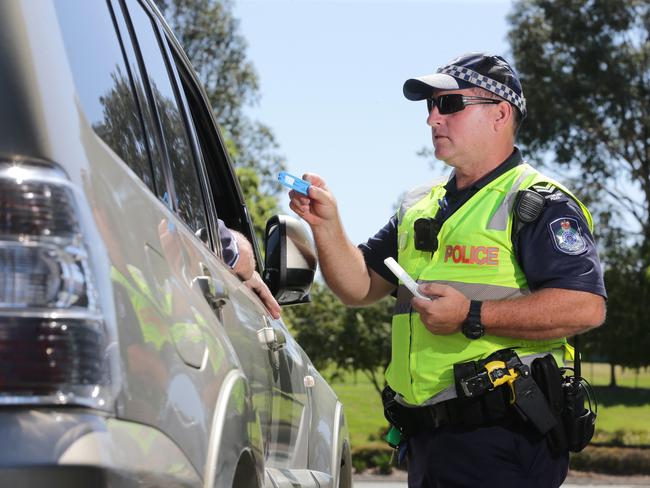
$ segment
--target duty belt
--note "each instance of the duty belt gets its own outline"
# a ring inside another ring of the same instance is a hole
[[[500,387],[507,385],[510,391],[509,402],[523,419],[530,421],[540,434],[545,434],[557,424],[557,420],[550,408],[546,398],[532,376],[530,367],[523,363],[517,354],[511,349],[505,349],[493,353],[483,361],[454,364],[454,373],[457,395],[461,398],[474,398],[479,397]]]
[[[382,394],[384,405],[384,412],[386,419],[404,435],[409,436],[422,430],[450,425],[478,426],[507,417],[510,413],[509,397],[507,389],[501,388],[486,393],[480,397],[468,399],[455,398],[436,404],[418,407],[408,407],[395,400],[395,392],[386,386]]]
[[[544,434],[556,425],[557,421],[550,409],[546,399],[530,374],[530,368],[522,362],[513,350],[505,349],[494,353],[483,361],[454,364],[454,375],[458,398],[431,405],[418,407],[408,407],[399,403],[395,398],[396,393],[388,387],[383,390],[382,397],[386,419],[403,434],[408,436],[427,428],[435,428],[446,425],[478,426],[507,417],[514,409],[523,420],[529,420],[540,433]]]

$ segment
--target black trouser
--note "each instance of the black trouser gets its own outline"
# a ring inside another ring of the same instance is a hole
[[[408,441],[408,488],[476,488],[480,487],[517,488],[558,488],[565,479],[568,468],[568,452],[555,456],[550,453],[546,439],[533,432],[530,427],[513,418],[507,418],[475,428],[467,428],[459,426],[447,426],[424,430],[410,437]]]

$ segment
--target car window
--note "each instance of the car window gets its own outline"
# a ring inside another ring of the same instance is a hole
[[[165,164],[159,141],[158,127],[150,105],[147,100],[147,90],[139,68],[139,58],[132,41],[127,21],[119,4],[116,0],[109,0],[112,6],[112,11],[123,51],[124,57],[128,67],[135,90],[136,99],[140,108],[144,129],[144,134],[148,144],[148,149],[155,182],[157,196],[163,200],[169,205],[168,190],[165,175]]]
[[[109,6],[106,2],[90,2],[86,0],[66,0],[55,4],[64,43],[82,110],[96,133],[136,174],[149,188],[155,191],[153,171],[150,163],[139,106],[136,99],[131,74],[124,61],[119,38],[116,32]]]
[[[161,125],[164,147],[168,157],[175,191],[175,207],[181,219],[195,232],[201,229],[207,229],[206,211],[201,191],[201,187],[185,124],[162,50],[158,34],[153,20],[137,0],[125,0],[136,35],[141,54],[154,101],[155,109]]]
[[[174,47],[174,43],[168,40],[173,59],[180,78],[180,83],[191,121],[193,125],[200,154],[205,164],[206,173],[213,203],[219,216],[229,228],[237,230],[244,234],[253,243],[255,238],[250,228],[244,205],[236,189],[235,177],[231,173],[224,146],[218,133],[217,126],[211,113],[212,109],[204,97],[201,89],[190,72],[191,68],[187,66]]]

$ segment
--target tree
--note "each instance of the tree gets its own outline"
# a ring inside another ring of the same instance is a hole
[[[274,179],[278,171],[284,168],[284,158],[277,153],[278,145],[270,128],[260,122],[248,120],[242,108],[256,102],[259,97],[259,81],[253,65],[246,55],[246,42],[239,32],[239,21],[233,17],[231,0],[156,0],[157,5],[170,25],[189,58],[205,88],[218,122],[224,134],[231,157],[237,167],[253,168],[260,177],[260,190],[263,195],[276,195],[280,190]]]
[[[348,307],[344,316],[341,333],[338,343],[339,347],[338,360],[342,367],[352,371],[361,371],[368,379],[380,396],[384,386],[383,376],[378,376],[378,371],[384,372],[389,363],[390,355],[392,312],[394,305],[394,299],[387,297],[372,305],[360,309]]]
[[[519,137],[529,152],[540,154],[551,150],[558,165],[576,170],[581,177],[582,191],[607,205],[611,204],[634,220],[640,230],[637,241],[642,247],[641,259],[646,267],[650,264],[650,223],[648,219],[650,200],[650,4],[644,0],[518,0],[509,18],[512,27],[508,35],[516,64],[526,93],[529,114]]]
[[[621,248],[628,256],[621,256],[616,259],[618,266],[608,268],[605,272],[605,280],[608,292],[609,306],[605,325],[591,332],[585,336],[583,352],[587,358],[606,358],[610,364],[610,386],[616,387],[615,364],[638,368],[647,364],[647,351],[650,346],[650,335],[647,330],[647,313],[644,309],[647,302],[646,292],[643,286],[639,286],[638,270],[634,266],[636,259],[634,255],[636,250],[627,248]]]
[[[248,206],[255,233],[260,239],[264,235],[267,221],[271,217],[279,212],[277,198],[271,195],[265,194],[260,190],[260,178],[257,172],[253,169],[249,167],[241,167],[236,169],[236,173],[240,183],[244,197]]]
[[[93,128],[100,137],[133,169],[147,186],[153,187],[152,169],[150,164],[138,109],[128,76],[123,73],[117,66],[111,74],[112,86],[100,99],[103,110],[101,121],[97,120],[93,123]]]
[[[335,295],[324,285],[319,282],[315,282],[311,290],[312,303],[307,306],[299,306],[287,308],[283,311],[285,320],[294,333],[297,340],[305,350],[318,370],[324,370],[331,365],[339,362],[336,358],[338,350],[338,339],[341,335],[342,323],[341,319],[345,312],[345,308]]]
[[[591,200],[590,205],[600,224],[597,233],[604,250],[605,276],[609,294],[608,317],[605,326],[588,336],[585,350],[608,357],[610,363],[637,367],[650,364],[650,357],[644,351],[650,341],[645,305],[650,297],[648,274],[650,267],[650,57],[650,4],[644,0],[517,0],[509,17],[511,29],[508,35],[516,64],[526,95],[529,114],[523,125],[520,138],[527,151],[540,160],[551,154],[559,167],[571,174],[577,175],[578,192]]]

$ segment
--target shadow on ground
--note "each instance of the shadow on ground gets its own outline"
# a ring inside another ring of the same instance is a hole
[[[624,405],[629,406],[641,406],[646,405],[650,406],[650,389],[643,388],[621,387],[595,386],[594,391],[599,404],[599,405],[608,406]]]

